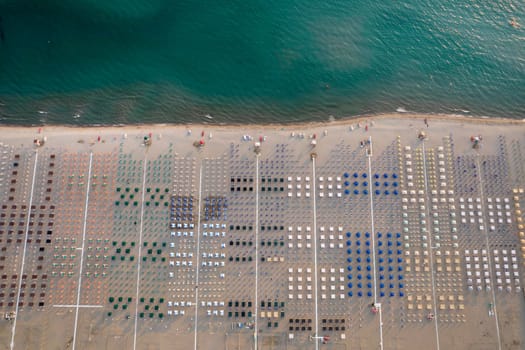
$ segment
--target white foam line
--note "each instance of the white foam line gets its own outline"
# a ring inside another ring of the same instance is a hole
[[[317,255],[317,223],[316,198],[316,177],[315,162],[316,158],[312,156],[312,166],[313,188],[313,220],[314,242],[314,284],[315,298],[314,296],[315,304],[315,345],[316,343],[315,349],[318,350],[319,348],[319,339],[318,306],[318,286],[317,279],[318,281],[317,273],[318,268]]]
[[[496,305],[496,301],[495,290],[491,285],[491,293],[493,306],[493,310],[495,318],[496,330],[498,342],[498,350],[501,350],[501,340],[499,324],[498,315]],[[485,203],[484,196],[480,165],[479,156],[476,158],[477,164],[477,175],[479,186],[481,203]],[[484,229],[488,259],[489,271],[494,271],[492,268],[491,249],[490,249],[488,232],[485,224],[483,224]]]
[[[22,256],[22,262],[19,277],[19,281],[17,299],[15,309],[15,316],[12,328],[12,332],[10,346],[11,350],[14,348],[14,342],[19,309],[19,303],[21,291],[22,277],[24,268],[27,245],[29,226],[31,219],[32,204],[33,198],[34,188],[36,176],[37,163],[38,159],[38,151],[35,151],[35,160],[34,165],[32,182],[29,203],[29,207],[28,211],[26,228],[25,233],[24,244]]]
[[[86,305],[73,304],[69,305],[53,305],[53,307],[60,308],[101,308],[104,306],[102,305]]]
[[[199,291],[199,283],[200,245],[200,240],[201,218],[201,213],[202,187],[202,167],[203,165],[201,160],[199,175],[199,182],[198,207],[197,232],[197,249],[196,256],[197,258],[196,265],[195,292],[195,306],[194,329],[194,349],[197,350],[198,326],[198,313]]]
[[[136,349],[137,336],[138,316],[138,304],[139,298],[140,278],[141,254],[142,249],[143,227],[144,206],[145,194],[146,175],[147,165],[147,155],[145,155],[143,166],[143,180],[142,185],[141,208],[140,218],[139,239],[138,249],[137,272],[136,289],[135,308],[134,331],[133,345],[133,349]]]
[[[256,190],[255,229],[255,291],[255,318],[254,341],[254,349],[257,350],[258,348],[258,260],[259,262],[258,253],[258,230],[259,222],[258,218],[259,212],[259,154],[257,154],[256,159],[256,177],[255,186]]]
[[[374,299],[374,304],[377,304],[377,287],[376,264],[375,241],[375,233],[374,210],[373,199],[372,176],[371,158],[373,152],[372,139],[369,135],[369,150],[367,155],[368,163],[368,172],[370,203],[371,230],[372,244],[372,252],[373,274],[373,285],[374,291],[373,295]],[[380,349],[383,350],[383,342],[382,315],[380,314],[379,330],[380,334]],[[381,307],[378,308],[381,310]]]
[[[429,223],[426,223],[430,250],[429,254],[430,258],[431,281],[432,287],[432,294],[434,314],[434,322],[436,337],[436,346],[437,350],[440,350],[440,345],[438,323],[438,318],[436,297],[434,272],[433,255],[432,233],[429,226]],[[427,169],[426,158],[425,143],[423,139],[422,143],[423,163],[424,178],[424,182],[426,199],[426,217],[430,218],[429,206],[431,202],[429,195]]]
[[[83,265],[83,261],[85,242],[86,233],[87,225],[88,207],[89,203],[89,195],[92,165],[93,154],[91,151],[89,160],[88,177],[87,183],[85,204],[83,225],[82,242],[80,262],[79,279],[78,277],[77,294],[76,305],[74,327],[74,331],[72,343],[72,350],[75,350],[76,344],[76,340],[78,324],[79,307],[80,299]]]

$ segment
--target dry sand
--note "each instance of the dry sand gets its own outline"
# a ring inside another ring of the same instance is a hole
[[[255,321],[254,317],[227,317],[242,308],[228,307],[228,301],[242,300],[253,302],[253,307],[241,309],[257,314],[257,349],[316,349],[313,331],[289,330],[291,319],[310,319],[314,326],[317,307],[319,336],[330,335],[328,344],[317,344],[321,349],[524,349],[525,335],[524,295],[521,290],[499,291],[495,257],[512,259],[515,250],[519,287],[523,286],[524,260],[521,254],[525,241],[518,240],[523,216],[518,208],[525,205],[525,122],[501,119],[474,119],[460,116],[391,114],[328,123],[309,123],[300,125],[141,125],[123,127],[0,127],[2,157],[0,203],[8,205],[0,212],[23,222],[18,232],[8,234],[6,229],[0,243],[8,259],[0,262],[8,281],[1,287],[2,313],[15,310],[16,301],[25,301],[19,309],[16,322],[0,320],[0,349],[9,349],[14,329],[14,349],[254,349],[254,329],[244,328]],[[346,195],[343,173],[367,173],[369,176],[375,173],[399,174],[399,197],[373,196],[375,232],[400,232],[403,246],[402,266],[406,283],[401,297],[396,282],[395,297],[378,297],[383,323],[369,309],[374,297],[357,297],[358,288],[348,288],[347,256],[356,274],[355,249],[352,256],[338,247],[331,249],[330,226],[343,228],[342,234],[371,231],[370,197]],[[169,207],[161,205],[170,195],[192,197],[195,202],[192,221],[203,237],[179,239],[170,237]],[[226,224],[224,238],[204,238],[205,199],[224,198],[228,200],[228,219],[215,222]],[[478,250],[483,272],[484,257],[489,258],[490,290],[469,291],[465,251]],[[488,222],[491,218],[488,199],[508,199],[510,223],[497,226],[493,233]],[[27,223],[29,204],[35,205],[35,226],[40,214],[43,227],[53,221],[54,231],[50,243],[35,243],[36,234]],[[476,224],[461,224],[460,200],[478,197],[483,207],[471,209],[474,219],[484,218],[483,230]],[[261,317],[261,299],[287,303],[276,318]],[[203,252],[225,252],[225,266],[202,267]],[[192,252],[192,267],[170,266],[171,252]],[[434,208],[432,190],[446,181],[446,202]],[[273,190],[286,186],[284,191],[262,193],[262,178],[283,178]],[[329,322],[345,319],[345,331],[321,331]],[[35,274],[38,285],[32,288],[29,281],[21,289],[19,276]],[[240,231],[229,226],[276,226],[276,229]],[[229,181],[253,180],[239,194]],[[199,301],[189,307],[168,306],[168,301]],[[251,241],[254,245],[245,247],[228,246],[229,240]],[[439,213],[439,222],[422,222],[420,216]],[[372,140],[371,174],[368,174],[367,140]],[[472,149],[471,136],[483,136],[480,149]],[[299,283],[297,269],[317,269],[317,284],[314,275],[302,272]],[[241,264],[227,259],[238,255],[254,259]],[[283,241],[283,246],[261,246],[262,240]],[[261,257],[282,257],[282,263],[260,262]],[[306,240],[306,227],[318,227],[311,241]],[[423,240],[441,240],[441,248],[425,245]],[[400,198],[417,198],[406,210]],[[168,316],[168,310],[185,310],[185,316]],[[414,168],[414,197],[410,193],[412,180],[407,168]],[[315,240],[318,244],[316,261],[311,247],[305,245]],[[29,299],[45,302],[45,307],[28,306]],[[254,142],[262,138],[260,154],[256,159]],[[488,315],[488,305],[496,301],[496,315]],[[224,316],[208,316],[208,310],[224,310]],[[152,135],[152,146],[143,146],[144,136]],[[446,263],[447,251],[460,262]],[[45,140],[44,147],[35,148],[34,139]],[[312,155],[316,154],[315,177],[312,172]],[[120,195],[127,186],[134,197]],[[170,189],[165,199],[158,199],[164,189]],[[79,304],[98,307],[76,308],[78,292]],[[454,198],[456,209],[450,209],[448,200]],[[306,290],[313,287],[312,299],[308,299]],[[450,219],[451,212],[457,216],[457,225]],[[344,290],[330,293],[331,285]],[[35,176],[35,150],[39,150]],[[443,167],[446,180],[438,180]],[[431,312],[437,315],[435,320],[426,319]],[[19,174],[12,175],[16,160]],[[24,246],[24,236],[34,240]],[[157,248],[163,250],[153,263]],[[204,140],[204,148],[192,144]],[[424,142],[417,135],[425,131]]]

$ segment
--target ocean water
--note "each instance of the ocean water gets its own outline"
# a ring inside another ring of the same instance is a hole
[[[58,1],[0,0],[1,33],[0,50],[0,124],[93,124],[205,122],[233,123],[319,121],[404,109],[408,111],[516,118],[525,118],[525,7],[522,0],[401,0],[397,1],[317,0],[62,0]],[[518,28],[509,24],[512,18],[522,25]]]

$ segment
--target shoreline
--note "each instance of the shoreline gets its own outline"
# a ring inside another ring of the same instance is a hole
[[[48,128],[85,129],[93,129],[98,128],[102,129],[117,128],[133,128],[140,129],[146,127],[178,127],[199,126],[216,128],[231,127],[244,127],[248,128],[261,127],[274,129],[279,128],[308,127],[347,125],[368,121],[375,122],[379,120],[391,119],[414,120],[423,120],[428,117],[429,121],[454,122],[476,122],[484,124],[503,125],[525,125],[525,118],[521,119],[506,118],[482,116],[470,116],[459,114],[423,113],[399,112],[393,112],[391,113],[367,114],[345,117],[338,119],[322,121],[312,121],[281,123],[217,123],[212,120],[205,122],[200,121],[195,123],[166,123],[122,124],[89,124],[85,125],[63,124],[36,124],[28,125],[6,124],[0,124],[0,129],[9,129]]]

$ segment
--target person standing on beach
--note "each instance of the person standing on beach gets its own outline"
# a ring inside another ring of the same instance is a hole
[[[428,120],[426,117],[424,120],[424,122],[427,128],[429,127]]]

